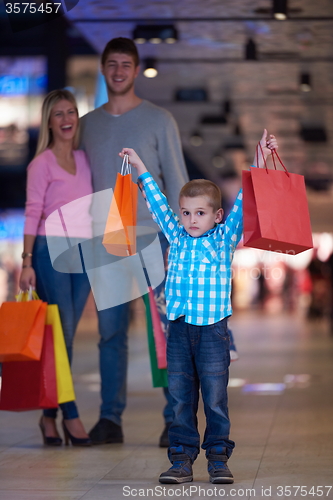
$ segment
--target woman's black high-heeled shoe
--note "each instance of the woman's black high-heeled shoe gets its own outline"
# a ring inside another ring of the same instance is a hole
[[[43,415],[40,419],[39,423],[39,427],[40,427],[43,439],[44,445],[51,446],[61,446],[62,444],[62,439],[59,437],[49,437],[45,435],[45,427],[43,423]]]
[[[64,421],[62,421],[62,425],[64,433],[65,440],[65,444],[69,446],[69,441],[71,441],[72,446],[83,446],[87,447],[92,445],[92,442],[90,438],[77,438],[72,435],[69,431],[65,425]]]

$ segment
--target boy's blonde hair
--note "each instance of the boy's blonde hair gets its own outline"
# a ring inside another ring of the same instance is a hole
[[[220,209],[221,205],[222,197],[220,189],[216,184],[211,181],[204,179],[194,179],[185,184],[181,190],[179,196],[179,204],[182,197],[189,197],[191,198],[200,196],[204,196],[208,198],[208,204],[212,207],[214,212]]]
[[[61,100],[66,100],[70,102],[75,109],[78,117],[78,110],[76,101],[74,95],[69,91],[65,89],[59,90],[54,90],[49,93],[45,98],[42,107],[42,111],[41,122],[37,146],[35,157],[37,156],[45,150],[51,145],[53,138],[52,131],[49,126],[49,122],[52,109],[55,104]],[[73,142],[73,149],[77,149],[79,142],[79,122],[78,125],[75,136]]]

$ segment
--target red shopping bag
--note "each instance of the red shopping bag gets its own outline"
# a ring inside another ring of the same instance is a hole
[[[166,341],[164,333],[161,324],[161,322],[154,296],[154,292],[150,286],[148,290],[149,301],[153,332],[155,344],[156,355],[158,368],[162,369],[167,367],[166,350]]]
[[[128,155],[125,155],[121,171],[117,176],[113,197],[109,212],[102,242],[108,253],[119,256],[125,257],[136,253],[136,233],[137,211],[138,185],[133,182],[128,163]]]
[[[0,312],[0,362],[27,360],[39,360],[41,355],[47,304],[39,300],[31,300],[20,302],[5,302],[1,305]]]
[[[48,325],[44,327],[44,336],[41,357],[39,361],[19,361],[7,362],[2,365],[2,382],[0,398],[0,410],[15,411],[19,411],[39,409],[54,408],[58,406],[55,363],[54,347],[52,326]]]
[[[268,169],[265,162],[265,168],[252,168],[248,171],[242,171],[243,194],[244,246],[294,255],[309,249],[313,248],[312,234],[304,179],[302,175],[289,173],[284,166],[278,155],[274,149],[273,158],[275,169]],[[274,153],[284,168],[284,172],[276,169]]]

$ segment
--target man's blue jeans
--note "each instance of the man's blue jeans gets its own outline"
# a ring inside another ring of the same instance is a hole
[[[33,253],[32,264],[36,274],[36,290],[41,300],[51,304],[58,304],[67,351],[70,363],[72,360],[74,335],[90,291],[90,285],[86,273],[76,274],[61,273],[53,269],[49,254],[46,238],[45,236],[37,236],[34,244]],[[79,417],[75,401],[60,404],[64,419],[71,419]],[[44,410],[44,415],[55,419],[57,414],[57,409],[52,409]]]
[[[206,427],[202,447],[206,452],[207,457],[212,448],[219,446],[225,447],[229,458],[235,445],[229,438],[230,424],[228,412],[228,403],[227,390],[230,359],[229,350],[229,338],[226,318],[219,322],[211,325],[201,326],[192,325],[185,322],[183,316],[174,321],[170,321],[167,349],[169,391],[175,402],[174,407],[174,419],[169,430],[169,459],[171,455],[170,448],[176,448],[178,453],[186,453],[194,462],[200,450],[200,437],[197,427],[197,415],[200,386],[203,400],[206,419]]]
[[[100,412],[100,418],[106,418],[121,426],[121,417],[126,405],[127,373],[128,351],[127,331],[128,331],[130,315],[130,301],[123,304],[110,308],[98,311],[99,332],[101,337],[99,344],[100,358],[101,390],[101,396],[102,402]],[[167,403],[164,409],[163,414],[165,422],[171,422],[173,417],[172,399],[167,388],[163,388]],[[159,233],[160,241],[163,255],[165,255],[168,246],[168,242],[162,233]],[[164,289],[164,280],[153,292],[158,293]]]

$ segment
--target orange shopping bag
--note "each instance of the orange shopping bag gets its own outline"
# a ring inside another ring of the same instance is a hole
[[[27,300],[27,294],[19,293],[17,302],[5,302],[1,305],[0,312],[0,362],[12,361],[35,360],[39,360],[41,356],[42,350],[47,304],[40,300]],[[30,292],[30,299],[34,298]]]
[[[136,232],[137,210],[138,186],[132,180],[128,160],[128,155],[125,155],[122,166],[121,171],[117,176],[113,197],[109,212],[102,242],[108,253],[119,256],[125,257],[136,253]]]

